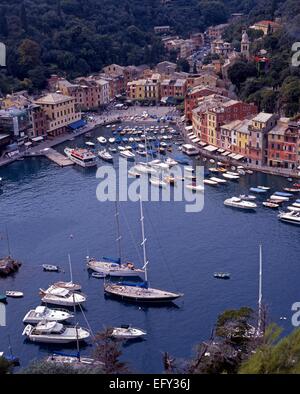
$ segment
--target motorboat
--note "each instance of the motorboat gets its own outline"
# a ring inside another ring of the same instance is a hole
[[[6,291],[5,293],[7,297],[16,298],[22,298],[24,295],[24,293],[19,291]]]
[[[218,184],[219,183],[215,181],[210,179],[205,179],[204,178],[203,183],[211,186],[217,186]]]
[[[289,197],[280,196],[273,194],[275,195],[271,195],[270,198],[272,200],[277,200],[282,202],[287,201],[289,201]]]
[[[135,339],[144,337],[147,333],[143,330],[136,328],[132,327],[129,325],[121,325],[121,327],[117,327],[113,328],[112,333],[110,334],[112,338],[119,339],[125,339],[123,340]]]
[[[135,154],[128,150],[123,150],[119,152],[120,156],[130,161],[134,161],[135,157]]]
[[[254,193],[261,194],[265,193],[268,191],[265,189],[263,189],[259,187],[255,188],[257,187],[251,187],[249,190]]]
[[[112,144],[116,142],[116,138],[112,137],[111,136],[108,140],[110,144],[111,143]]]
[[[224,179],[219,178],[215,177],[211,177],[210,180],[214,181],[220,184],[224,184],[228,182]]]
[[[149,181],[151,185],[159,187],[164,188],[168,185],[167,184],[164,180],[159,179],[161,178],[151,176],[149,179]]]
[[[294,193],[299,193],[300,191],[300,189],[298,188],[285,188],[283,189],[285,192]]]
[[[178,164],[178,162],[170,157],[168,157],[165,161],[165,163],[169,165],[169,167],[170,167],[174,166]]]
[[[70,313],[66,310],[60,309],[51,309],[45,306],[39,306],[34,309],[30,310],[25,316],[23,319],[23,322],[29,324],[36,324],[40,322],[45,320],[48,321],[54,321],[58,322],[65,321],[74,317],[74,315]]]
[[[76,284],[71,281],[69,282],[59,281],[53,284],[54,287],[62,288],[66,289],[70,291],[79,291],[83,288],[82,287],[80,284]]]
[[[292,193],[280,192],[274,192],[274,195],[277,196],[281,197],[285,197],[289,198],[294,196],[293,195]]]
[[[42,266],[44,271],[51,272],[59,272],[60,268],[58,266],[54,265],[47,264],[43,264]]]
[[[102,273],[98,272],[93,272],[91,275],[92,277],[98,279],[102,279],[106,277],[106,275]]]
[[[257,208],[257,204],[254,203],[249,201],[245,201],[240,198],[236,197],[232,197],[228,199],[227,198],[224,202],[224,205],[227,206],[240,209],[249,210],[253,210]]]
[[[235,176],[239,176],[239,173],[231,171],[229,171],[225,172],[229,175]]]
[[[280,212],[280,215],[279,213],[278,218],[282,221],[296,225],[300,225],[300,212],[296,212],[292,211],[293,212]]]
[[[133,168],[128,171],[128,175],[132,177],[136,177],[136,178],[141,176],[141,173],[138,172],[133,169],[135,168]]]
[[[69,290],[53,286],[51,286],[46,290],[40,289],[41,299],[43,303],[64,306],[71,307],[82,304],[86,301],[87,297],[83,294],[69,291]]]
[[[214,278],[221,279],[230,279],[230,273],[220,272],[215,272],[214,274]]]
[[[95,145],[96,144],[90,141],[88,141],[84,143],[86,144],[86,145],[90,147],[94,147]]]
[[[111,147],[107,149],[112,153],[116,153],[117,151],[117,149],[113,147]]]
[[[240,195],[239,198],[245,201],[252,201],[256,200],[256,197],[252,195]]]
[[[232,175],[227,173],[223,173],[222,176],[227,179],[235,181],[233,180],[239,180],[240,177],[238,175],[236,176],[237,175]]]
[[[63,324],[53,321],[50,322],[44,321],[38,323],[36,327],[29,324],[26,326],[22,334],[22,335],[27,337],[32,342],[46,343],[65,344],[85,340],[89,338],[90,334],[88,330],[80,327],[74,326],[76,327],[64,326]]]
[[[208,168],[208,172],[209,171],[213,173],[219,173],[220,172],[218,168],[213,167],[209,167],[211,168]]]
[[[80,165],[80,166],[85,168],[89,167],[93,167],[97,165],[96,156],[95,154],[90,151],[86,149],[76,148],[75,149],[65,147],[64,152],[68,158],[76,164]]]
[[[186,184],[185,187],[186,188],[192,191],[197,192],[203,192],[204,190],[204,186],[200,185],[192,184]]]
[[[140,173],[151,174],[155,174],[158,172],[155,169],[149,166],[145,163],[138,163],[134,168],[134,170]]]
[[[296,212],[300,212],[300,208],[298,207],[293,206],[289,206],[286,208],[290,211]]]
[[[103,160],[108,162],[112,162],[113,161],[113,157],[108,151],[104,150],[98,152],[98,156]]]
[[[266,201],[262,203],[263,205],[263,206],[273,209],[277,209],[279,206],[279,204]]]
[[[193,173],[194,172],[194,168],[191,166],[185,166],[184,169],[185,171]]]
[[[106,144],[107,143],[107,139],[105,137],[101,136],[97,138],[97,141],[101,144]]]
[[[292,204],[293,207],[300,208],[300,203],[295,202],[295,203]]]
[[[271,189],[271,187],[261,186],[257,186],[257,188],[263,190],[267,191]]]
[[[129,262],[125,263],[121,263],[110,261],[106,259],[101,260],[97,261],[97,260],[93,258],[87,257],[87,267],[92,270],[99,273],[106,275],[122,277],[132,277],[132,276],[136,277],[144,274],[144,270],[135,267],[133,263]]]

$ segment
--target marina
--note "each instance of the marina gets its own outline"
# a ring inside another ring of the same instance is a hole
[[[192,347],[209,336],[216,317],[223,310],[244,305],[256,307],[257,281],[257,244],[264,243],[266,277],[265,296],[273,321],[278,321],[280,316],[288,313],[297,293],[297,262],[300,251],[298,227],[281,221],[277,216],[280,212],[264,208],[262,203],[274,194],[274,198],[290,185],[285,179],[259,173],[240,175],[235,183],[218,175],[206,178],[218,183],[219,187],[199,187],[205,198],[204,210],[196,214],[185,213],[185,202],[144,202],[144,211],[150,279],[150,288],[168,290],[175,295],[185,295],[164,306],[125,302],[121,299],[104,295],[105,279],[95,280],[86,268],[86,256],[116,256],[115,207],[113,202],[99,203],[94,195],[99,181],[95,176],[95,168],[85,169],[78,165],[67,167],[62,171],[57,165],[39,157],[32,157],[0,170],[0,175],[4,180],[1,221],[9,225],[11,242],[14,254],[23,264],[16,274],[0,280],[0,294],[16,289],[24,292],[25,296],[18,300],[7,298],[8,324],[19,322],[9,329],[14,339],[13,348],[24,366],[30,359],[48,357],[55,351],[69,350],[64,345],[34,344],[24,340],[22,322],[28,311],[35,311],[41,301],[38,288],[48,291],[53,282],[57,288],[69,283],[69,269],[66,257],[71,251],[74,282],[82,287],[81,298],[76,300],[84,309],[84,316],[77,306],[76,317],[80,327],[86,327],[85,314],[94,332],[102,331],[103,325],[120,328],[126,323],[132,327],[142,327],[147,334],[146,340],[123,347],[124,358],[145,372],[161,372],[161,349],[181,357],[188,357]],[[138,202],[120,202],[120,218],[125,259],[136,263],[139,268],[143,268],[139,206]],[[232,196],[249,197],[249,189],[255,185],[264,185],[272,188],[256,198],[257,209],[252,213],[224,208],[223,202]],[[155,160],[175,165],[178,160],[192,168],[199,165],[212,166],[201,158],[181,154],[175,138],[171,141],[173,150],[164,157],[148,158],[149,162]],[[46,305],[53,310],[67,307],[62,302],[69,304],[69,313],[73,314],[73,301],[67,288],[47,295],[60,304]],[[136,158],[133,168],[149,174],[155,173],[159,162],[155,162],[153,167],[145,165],[146,159]],[[56,149],[63,155],[65,147],[84,147],[85,141],[82,136],[73,141],[67,141]],[[41,265],[45,258],[60,268],[58,273],[42,272]],[[8,328],[2,328],[0,339],[0,349],[6,349]],[[92,142],[101,134],[108,140],[112,128],[98,129]],[[88,358],[91,354],[91,346],[82,343],[80,352]],[[288,203],[283,202],[283,208],[299,203],[295,192]],[[118,152],[114,152],[114,162],[107,164],[118,169]],[[230,273],[230,281],[215,280],[214,271],[220,280],[224,274]],[[170,334],[170,326],[176,326],[176,342]],[[119,288],[119,283],[107,284],[107,290]],[[107,148],[117,143],[107,142]],[[119,147],[124,146],[129,142],[120,142]],[[96,145],[95,150],[100,150],[102,146]],[[71,319],[69,324],[73,326],[75,321]],[[102,164],[100,156],[96,163]],[[41,200],[36,204],[37,194]],[[229,173],[238,172],[229,168]],[[289,331],[288,323],[284,328]]]

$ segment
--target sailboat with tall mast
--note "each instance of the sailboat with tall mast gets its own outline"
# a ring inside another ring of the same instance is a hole
[[[100,273],[106,276],[107,275],[121,277],[137,277],[145,274],[143,269],[136,268],[132,262],[122,262],[122,249],[121,242],[122,238],[120,232],[119,212],[117,200],[115,203],[115,215],[116,219],[117,235],[116,241],[117,243],[119,256],[118,259],[115,259],[107,257],[103,257],[103,259],[98,261],[94,258],[87,257],[87,267],[92,270],[96,272]]]
[[[82,287],[80,284],[77,284],[73,282],[73,278],[72,265],[70,253],[68,255],[69,268],[70,272],[70,280],[69,282],[61,281],[54,283],[54,285],[53,286],[66,289],[70,291],[80,291]]]
[[[144,264],[143,268],[145,271],[145,280],[142,284],[140,283],[114,283],[110,281],[106,281],[104,284],[104,288],[105,294],[125,301],[147,303],[166,303],[171,302],[183,296],[183,293],[177,293],[153,288],[149,287],[148,282],[148,278],[147,267],[149,263],[147,257],[146,244],[147,240],[145,236],[144,218],[143,211],[143,206],[141,196],[140,198],[140,206],[142,237],[142,241],[141,245],[143,250],[143,260]]]

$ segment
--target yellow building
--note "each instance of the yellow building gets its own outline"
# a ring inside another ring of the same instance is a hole
[[[129,99],[133,100],[137,100],[141,101],[146,100],[156,101],[160,100],[160,84],[159,80],[153,79],[142,79],[134,81],[128,82],[127,87],[127,95]]]
[[[35,104],[39,105],[43,110],[46,114],[48,119],[48,134],[55,136],[59,135],[65,132],[67,127],[68,126],[80,120],[81,120],[81,113],[76,112],[75,108],[75,104],[76,100],[75,98],[56,93],[52,93],[45,96],[35,101]]]

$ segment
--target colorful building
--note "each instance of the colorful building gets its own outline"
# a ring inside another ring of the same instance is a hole
[[[75,110],[76,100],[74,97],[67,96],[60,94],[52,93],[35,100],[35,104],[39,105],[47,115],[48,127],[47,133],[52,136],[56,136],[64,133],[71,124],[77,122],[81,120],[81,114]]]

